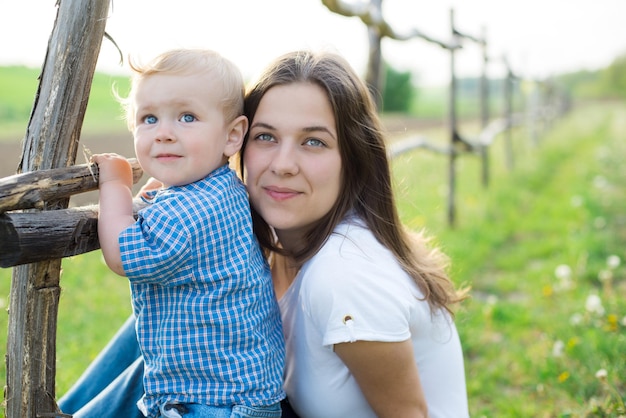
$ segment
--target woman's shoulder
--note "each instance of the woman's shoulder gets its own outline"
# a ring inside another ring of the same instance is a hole
[[[393,254],[377,240],[371,230],[360,219],[348,219],[340,224],[317,254],[304,265],[300,273],[300,295],[305,303],[318,313],[328,309],[340,300],[344,304],[357,303],[366,300],[379,307],[386,306],[390,303],[406,313],[421,294],[413,281],[403,269]]]
[[[351,216],[346,218],[337,225],[317,254],[312,258],[338,258],[345,259],[346,257],[357,256],[367,259],[375,256],[379,256],[381,252],[391,254],[376,238],[373,233],[367,226],[363,220],[355,216]]]
[[[347,280],[351,277],[358,277],[371,274],[375,272],[380,273],[385,271],[389,274],[403,274],[403,271],[392,253],[378,241],[372,232],[360,218],[350,216],[339,224],[315,256],[305,264],[304,270],[317,276],[343,277]]]

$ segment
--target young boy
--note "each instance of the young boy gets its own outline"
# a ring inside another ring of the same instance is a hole
[[[164,185],[161,189],[150,192],[147,205],[134,220],[132,205],[132,170],[127,160],[115,154],[95,154],[91,160],[99,166],[100,211],[98,225],[100,243],[107,265],[117,274],[129,277],[137,335],[145,362],[144,381],[145,395],[137,404],[146,417],[212,416],[219,417],[280,417],[280,401],[284,396],[282,381],[284,346],[280,317],[268,265],[253,233],[249,204],[245,187],[228,164],[229,157],[238,152],[248,128],[248,120],[243,114],[244,83],[240,72],[232,63],[210,50],[174,50],[163,54],[145,67],[131,65],[134,75],[129,97],[125,100],[129,129],[133,132],[136,156],[144,171]]]

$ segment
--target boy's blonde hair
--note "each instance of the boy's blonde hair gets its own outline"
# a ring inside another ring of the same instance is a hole
[[[229,122],[243,114],[243,106],[245,87],[242,75],[238,67],[215,51],[203,49],[174,49],[161,54],[144,66],[129,59],[129,65],[133,73],[131,83],[131,88],[126,98],[118,97],[124,109],[128,128],[132,132],[135,126],[135,110],[133,100],[138,84],[145,78],[155,74],[168,75],[178,75],[182,76],[203,73],[211,75],[220,82],[216,85],[221,86],[221,90],[214,92],[223,96],[221,101],[225,119]]]

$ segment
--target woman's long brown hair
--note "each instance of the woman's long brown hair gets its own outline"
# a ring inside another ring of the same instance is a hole
[[[410,232],[403,228],[395,205],[389,160],[379,118],[374,103],[366,86],[346,61],[340,55],[324,52],[295,51],[284,55],[271,64],[247,93],[244,105],[244,113],[252,123],[260,101],[271,87],[301,82],[315,84],[325,91],[334,113],[342,166],[342,189],[332,209],[309,230],[306,239],[309,245],[297,252],[288,254],[299,266],[315,255],[342,219],[350,212],[356,213],[365,223],[379,241],[393,253],[403,268],[414,280],[422,291],[426,300],[434,308],[444,308],[453,314],[452,305],[466,297],[466,291],[457,291],[447,274],[448,260],[437,248],[428,248],[428,241],[423,234]],[[276,242],[271,229],[253,207],[252,211],[256,234],[262,246],[270,251],[285,253]],[[243,175],[243,162],[248,136],[246,136],[240,155],[239,165]]]

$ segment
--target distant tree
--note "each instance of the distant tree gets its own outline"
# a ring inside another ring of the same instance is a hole
[[[383,95],[382,100],[382,110],[385,112],[398,112],[407,113],[416,94],[416,89],[412,81],[412,73],[409,71],[399,71],[385,63],[385,78]]]
[[[571,92],[575,97],[582,98],[595,98],[604,96],[600,81],[600,71],[583,70],[570,73],[562,74],[556,77],[554,81],[558,83],[559,86],[566,90]]]
[[[583,70],[571,73],[563,74],[557,77],[558,83],[566,89],[572,92],[575,97],[584,98],[626,98],[626,54],[617,57],[607,68],[593,71],[587,70]]]
[[[609,67],[602,71],[600,76],[603,89],[609,96],[618,96],[626,99],[626,53],[616,58]]]

